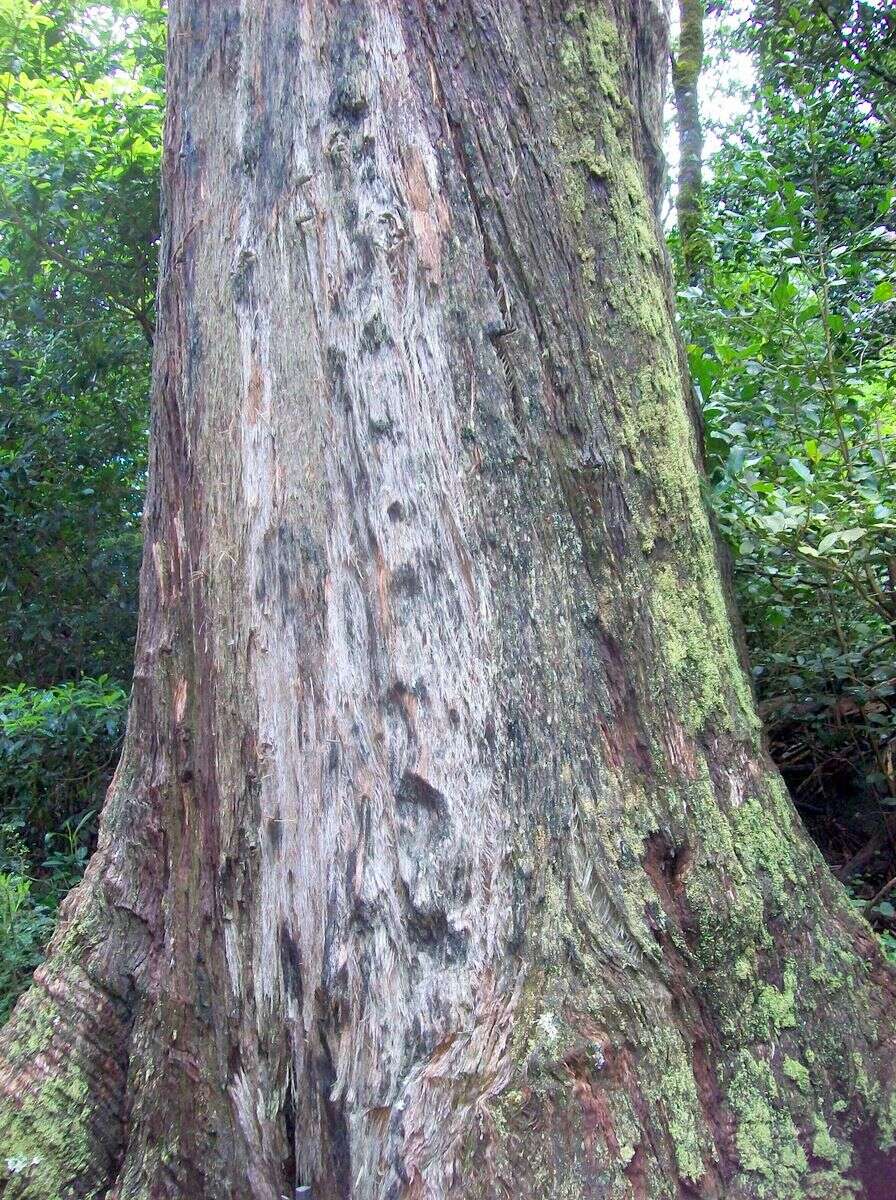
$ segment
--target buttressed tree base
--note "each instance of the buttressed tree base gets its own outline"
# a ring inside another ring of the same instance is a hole
[[[896,1175],[892,978],[805,834],[765,753],[701,496],[701,470],[656,217],[666,20],[658,0],[506,0],[171,0],[161,273],[150,474],[135,687],[124,755],[106,803],[99,846],[41,969],[3,1034],[0,1115],[5,1200],[277,1199],[307,1185],[315,1200],[460,1197],[892,1200]]]

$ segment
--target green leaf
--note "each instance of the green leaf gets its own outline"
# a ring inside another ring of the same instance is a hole
[[[862,528],[853,528],[842,531],[839,536],[841,540],[846,544],[850,544],[855,542],[862,538],[865,534],[866,530]]]

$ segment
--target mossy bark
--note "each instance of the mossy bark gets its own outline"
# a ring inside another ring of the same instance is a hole
[[[699,280],[709,257],[708,241],[703,230],[703,131],[699,100],[699,85],[704,55],[704,30],[705,0],[678,0],[680,32],[677,49],[672,61],[672,73],[678,142],[679,164],[676,194],[676,216],[686,277],[692,282]]]
[[[706,513],[656,211],[665,20],[655,0],[579,4],[265,0],[172,0],[164,174],[165,212],[150,475],[135,692],[123,762],[106,804],[101,845],[39,976],[2,1035],[0,1142],[9,1160],[3,1200],[279,1197],[306,1183],[318,1200],[418,1197],[888,1197],[894,1162],[893,977],[803,833],[769,760],[736,650]]]

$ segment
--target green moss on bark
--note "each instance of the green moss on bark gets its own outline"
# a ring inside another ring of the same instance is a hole
[[[735,1141],[742,1172],[751,1177],[749,1181],[741,1180],[740,1185],[764,1200],[790,1200],[801,1195],[803,1181],[808,1171],[808,1163],[791,1116],[782,1101],[774,1075],[766,1063],[744,1051],[737,1062],[728,1093],[729,1103],[737,1118]]]
[[[91,1200],[104,1194],[105,1189],[82,1190],[84,1179],[89,1178],[94,1141],[89,1124],[91,1110],[89,1084],[75,1062],[53,1065],[53,1072],[37,1089],[27,1089],[17,1106],[5,1105],[0,1119],[0,1143],[3,1147],[3,1158],[0,1162],[0,1180],[5,1175],[7,1194],[25,1200],[67,1200],[74,1195]]]

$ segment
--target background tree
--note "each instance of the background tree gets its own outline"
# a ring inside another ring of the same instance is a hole
[[[698,278],[707,252],[707,244],[703,230],[702,195],[703,151],[703,134],[699,95],[699,86],[704,54],[704,0],[678,0],[679,35],[677,48],[672,60],[672,79],[678,141],[678,168],[676,184],[676,218],[682,262],[688,281],[695,282]]]
[[[803,833],[762,747],[751,695],[738,661],[703,502],[656,212],[664,25],[654,0],[581,6],[236,3],[171,3],[163,247],[140,633],[129,731],[95,855],[37,980],[2,1033],[0,1128],[8,1156],[4,1199],[71,1195],[272,1197],[307,1183],[317,1196],[782,1196],[889,1195],[894,1164],[892,976]]]

